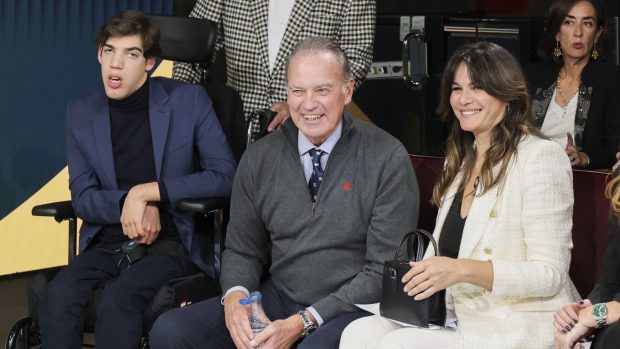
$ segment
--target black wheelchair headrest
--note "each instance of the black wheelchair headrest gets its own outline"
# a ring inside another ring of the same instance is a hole
[[[162,52],[159,57],[169,60],[188,63],[196,63],[206,67],[211,63],[214,53],[217,34],[217,23],[213,21],[206,19],[157,15],[149,15],[147,16],[161,31],[160,44]]]

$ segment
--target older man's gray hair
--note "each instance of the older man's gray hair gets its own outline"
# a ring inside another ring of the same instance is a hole
[[[318,53],[322,51],[328,51],[332,53],[337,57],[338,61],[341,65],[343,72],[344,82],[349,81],[352,77],[351,66],[348,58],[346,54],[338,44],[332,40],[326,37],[309,37],[299,41],[293,49],[285,64],[286,74],[288,83],[288,72],[290,63],[295,56],[299,54],[305,54]]]

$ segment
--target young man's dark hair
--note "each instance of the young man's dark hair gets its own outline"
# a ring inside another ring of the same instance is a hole
[[[147,17],[142,12],[134,10],[127,11],[118,13],[114,16],[100,28],[95,38],[95,42],[98,48],[106,44],[109,37],[119,37],[137,35],[141,36],[144,51],[143,54],[145,58],[157,57],[162,52],[159,43],[160,33],[159,28],[149,21]]]

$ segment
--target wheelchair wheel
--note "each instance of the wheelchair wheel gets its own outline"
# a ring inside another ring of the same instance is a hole
[[[40,337],[38,327],[34,321],[29,317],[24,317],[16,322],[8,334],[5,349],[26,349],[40,344]]]

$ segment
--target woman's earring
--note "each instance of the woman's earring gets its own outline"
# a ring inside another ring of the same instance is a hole
[[[591,52],[591,55],[592,59],[597,60],[600,56],[600,55],[598,51],[595,43]]]
[[[562,50],[559,41],[556,41],[556,46],[553,51],[553,55],[556,57],[558,57],[562,56]]]

